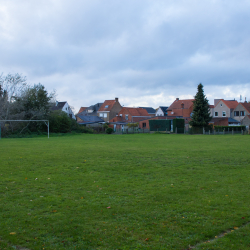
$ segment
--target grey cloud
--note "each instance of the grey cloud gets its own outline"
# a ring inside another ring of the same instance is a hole
[[[188,95],[194,95],[199,81],[212,88],[216,86],[231,86],[235,84],[245,86],[249,83],[250,45],[249,27],[250,23],[250,5],[249,1],[203,1],[160,1],[134,0],[122,1],[109,0],[77,1],[53,1],[47,0],[38,2],[36,1],[4,1],[0,10],[0,67],[8,72],[12,70],[17,70],[21,73],[25,73],[30,81],[38,81],[50,88],[56,88],[61,96],[69,96],[77,106],[84,106],[84,102],[80,105],[81,99],[90,105],[92,101],[99,102],[120,94],[125,100],[126,94],[133,96],[145,96],[145,98],[164,92],[168,96],[181,94],[183,90]]]

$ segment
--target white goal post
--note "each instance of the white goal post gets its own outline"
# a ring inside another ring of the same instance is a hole
[[[0,141],[1,139],[1,123],[4,122],[44,122],[46,125],[48,129],[48,139],[49,137],[49,120],[0,120]]]

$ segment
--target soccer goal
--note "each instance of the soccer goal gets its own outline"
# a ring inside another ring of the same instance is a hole
[[[4,123],[7,122],[44,122],[46,124],[48,131],[47,129],[48,137],[49,139],[49,120],[0,120],[0,141],[1,139],[1,123],[4,122]]]

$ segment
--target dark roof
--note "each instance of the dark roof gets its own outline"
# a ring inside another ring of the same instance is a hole
[[[157,111],[153,108],[151,107],[138,107],[141,108],[146,109],[148,113],[149,114],[153,114]]]
[[[232,118],[228,118],[228,122],[233,123],[240,123],[240,121],[238,121]]]
[[[82,121],[79,122],[79,124],[87,123],[92,122],[90,123],[95,123],[104,122],[104,120],[97,116],[93,116],[87,115],[89,116],[85,115],[78,115],[80,114],[77,115]]]
[[[77,115],[79,118],[79,115],[95,116],[97,116],[97,111],[99,110],[103,103],[98,103],[94,105],[92,105],[90,106],[85,109],[85,110],[78,114]],[[92,110],[92,112],[87,112],[90,110]]]
[[[164,106],[159,106],[160,109],[161,107],[161,109],[164,113],[167,112],[168,107]]]
[[[57,105],[54,106],[50,109],[54,111],[55,110],[61,110],[64,106],[66,103],[67,102],[57,102]]]

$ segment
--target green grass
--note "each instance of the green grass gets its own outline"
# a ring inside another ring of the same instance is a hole
[[[92,135],[84,134],[73,136],[25,139],[1,139],[0,147],[0,249],[17,249],[21,247],[31,249],[187,249],[191,246],[197,245],[195,249],[250,249],[250,226],[246,223],[250,222],[250,203],[249,194],[250,172],[249,136],[235,135],[226,135],[222,136],[148,134],[120,135]],[[227,231],[225,237],[218,236]]]

